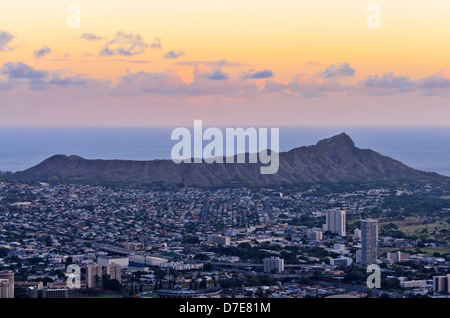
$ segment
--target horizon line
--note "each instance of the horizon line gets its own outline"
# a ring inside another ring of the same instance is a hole
[[[327,125],[254,125],[251,124],[247,125],[230,125],[223,124],[219,125],[204,125],[203,128],[214,127],[222,128],[241,127],[273,128],[450,128],[450,124],[446,125],[406,125],[402,124],[398,125]],[[118,125],[26,125],[22,126],[18,125],[0,125],[0,129],[9,128],[163,128],[186,127],[193,127],[193,122],[192,125]]]

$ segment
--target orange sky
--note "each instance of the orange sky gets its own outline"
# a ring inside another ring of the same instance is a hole
[[[151,1],[103,1],[19,0],[0,4],[0,60],[3,66],[0,78],[0,125],[50,125],[56,122],[62,125],[151,125],[194,120],[193,116],[203,116],[212,122],[234,122],[238,113],[243,114],[242,122],[271,122],[261,115],[245,120],[254,112],[255,102],[264,107],[258,109],[277,125],[307,124],[314,125],[333,124],[326,114],[340,108],[344,114],[341,120],[355,124],[386,124],[383,114],[371,115],[369,121],[364,114],[371,113],[367,105],[398,105],[397,109],[388,109],[395,120],[387,124],[415,125],[450,124],[447,113],[450,45],[448,41],[450,33],[450,2],[442,0],[379,1],[347,0],[293,1],[289,0],[265,1],[202,1],[171,0]],[[375,2],[381,10],[381,28],[371,29],[367,27],[367,6]],[[74,2],[80,7],[80,28],[69,28],[67,7]],[[56,109],[63,103],[88,105],[86,110]],[[24,73],[25,66],[46,73],[39,78]],[[305,113],[303,108],[321,108],[322,114]],[[119,108],[132,103],[136,108],[128,113]],[[282,116],[288,111],[306,119],[298,121],[288,115]],[[83,38],[83,34],[98,37],[96,41]],[[144,121],[142,115],[160,119]],[[214,104],[223,107],[210,112],[204,109],[214,109]],[[161,47],[152,48],[159,37]],[[269,115],[275,106],[280,113]],[[182,119],[174,118],[175,114],[184,114]],[[430,108],[434,110],[435,118],[430,116]],[[117,109],[107,108],[113,104]]]

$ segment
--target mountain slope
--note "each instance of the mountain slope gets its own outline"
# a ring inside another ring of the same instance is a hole
[[[179,184],[199,186],[250,185],[262,186],[286,183],[291,184],[307,182],[366,182],[392,180],[412,180],[445,178],[435,173],[422,172],[411,168],[395,160],[368,149],[357,148],[349,136],[342,132],[342,134],[320,141],[316,145],[296,148],[286,152],[280,153],[280,167],[277,173],[272,175],[260,175],[260,164],[192,164],[176,164],[169,160],[138,161],[120,160],[89,160],[76,156],[56,155],[27,170],[13,174],[13,178],[19,180],[80,182],[96,184],[107,183],[136,184],[148,184],[161,182],[167,184]]]

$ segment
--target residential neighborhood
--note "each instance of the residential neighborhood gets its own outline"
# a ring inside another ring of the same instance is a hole
[[[142,188],[114,188],[101,186],[37,183],[33,185],[3,182],[0,186],[0,269],[2,276],[14,278],[0,283],[14,289],[8,296],[36,298],[95,297],[153,297],[292,298],[341,296],[350,297],[448,297],[449,260],[449,209],[444,207],[414,218],[405,208],[389,203],[394,199],[439,193],[444,188],[428,183],[356,190],[327,188],[319,185],[304,189],[238,188],[204,189],[184,187],[179,189],[153,190]],[[369,264],[377,265],[380,271],[381,285],[377,288],[368,288]]]

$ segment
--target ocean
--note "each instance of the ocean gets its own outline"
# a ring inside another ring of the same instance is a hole
[[[120,159],[139,160],[170,159],[171,150],[176,141],[172,141],[170,137],[173,128],[165,127],[37,127],[29,128],[7,127],[0,127],[0,171],[22,171],[35,165],[55,154],[77,155],[89,159]],[[450,176],[450,127],[314,127],[280,127],[280,151],[286,151],[296,147],[311,145],[322,139],[344,132],[348,134],[359,148],[368,148],[398,160],[414,168],[425,171],[432,171],[443,175]]]

